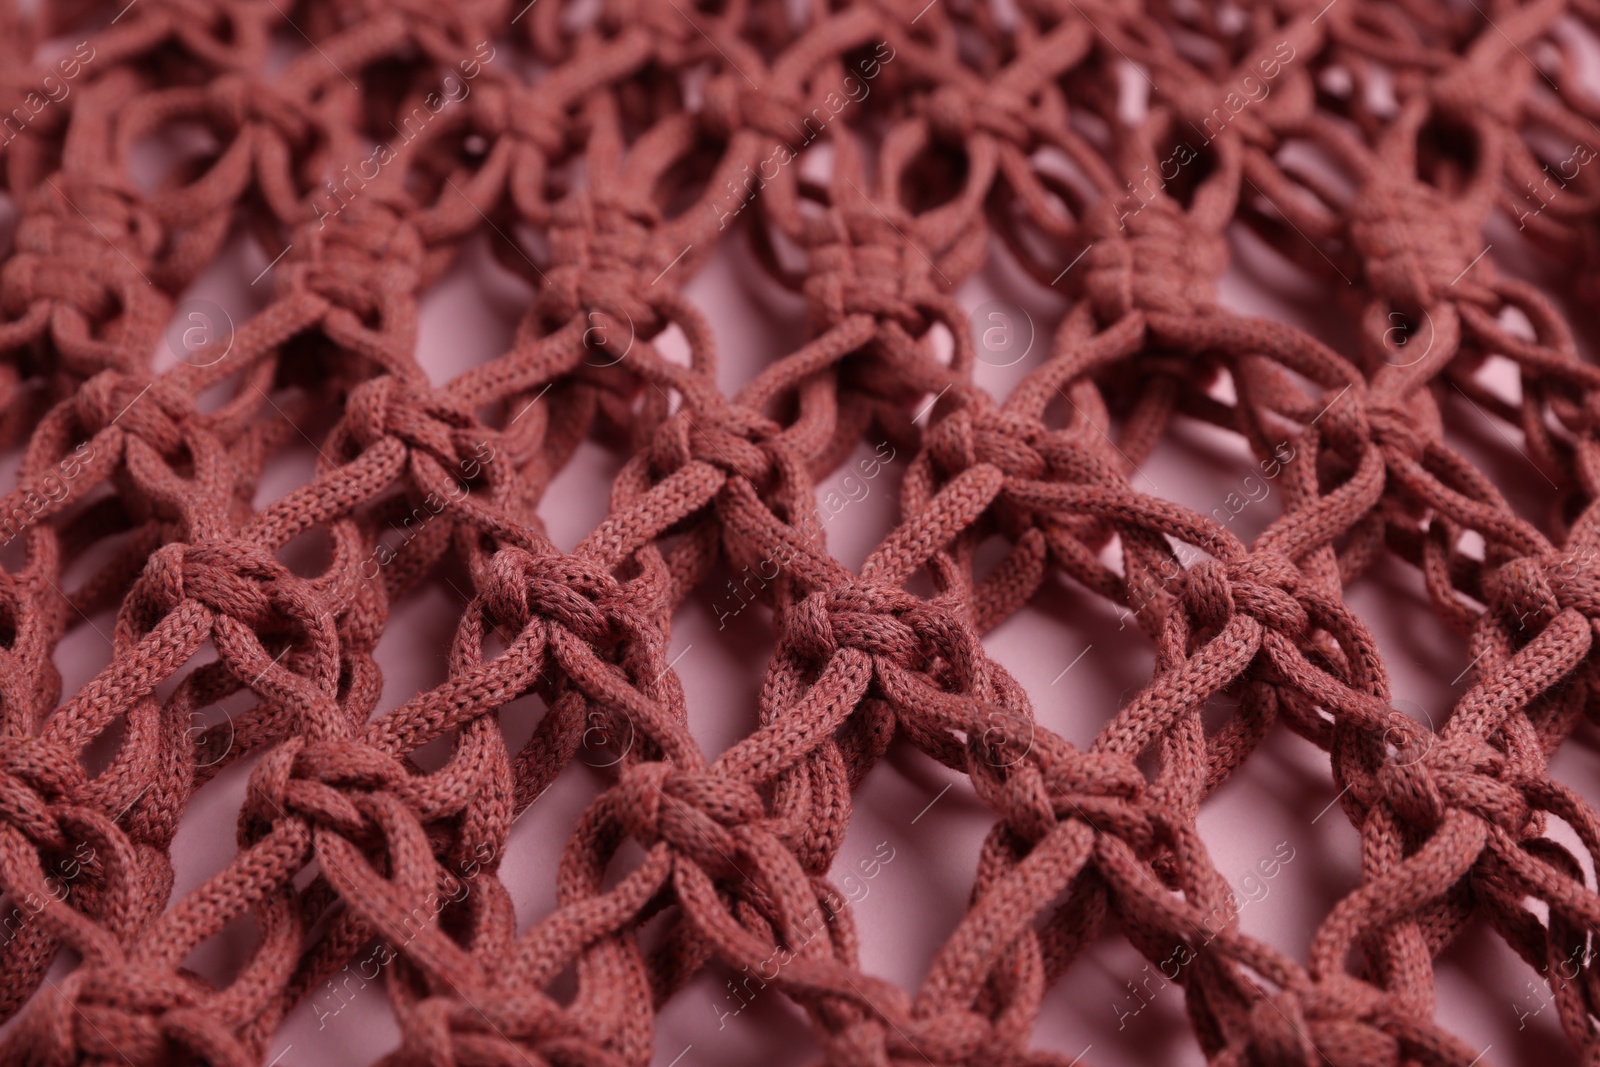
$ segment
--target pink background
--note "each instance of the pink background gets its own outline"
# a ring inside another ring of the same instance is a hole
[[[886,841],[894,856],[854,892],[864,967],[913,991],[965,908],[982,836],[993,820],[960,778],[899,744],[857,793],[854,819],[834,875],[840,881]],[[1203,808],[1199,825],[1216,864],[1244,899],[1242,928],[1302,961],[1317,922],[1358,883],[1358,837],[1339,809],[1324,753],[1281,728]],[[1145,638],[1111,607],[1058,579],[1027,608],[989,634],[984,645],[1029,689],[1042,724],[1084,746],[1150,675],[1153,656]],[[1145,961],[1114,934],[1096,945],[1048,995],[1034,1043],[1099,1066],[1203,1063],[1183,1014],[1182,990],[1169,984],[1139,1013],[1126,984],[1146,977]],[[1482,1063],[1558,1063],[1568,1058],[1542,981],[1493,937],[1472,932],[1438,961],[1440,1018],[1487,1052]],[[757,687],[772,644],[769,612],[753,605],[721,632],[711,606],[726,603],[724,574],[679,613],[671,644],[698,741],[713,755],[754,728]],[[736,1017],[724,984],[732,975],[714,966],[668,1003],[658,1019],[655,1065],[807,1064],[818,1055],[801,1017],[774,988],[761,992]],[[1466,645],[1432,618],[1416,572],[1388,563],[1353,585],[1348,598],[1373,628],[1388,658],[1397,694],[1438,727],[1466,685]],[[716,324],[722,388],[730,392],[794,346],[805,328],[801,301],[767,283],[738,236],[686,285],[686,293]],[[437,384],[505,350],[531,291],[491,262],[486,233],[423,302],[419,360]],[[575,764],[516,822],[503,868],[524,928],[554,904],[554,857],[579,812],[611,778],[608,771]],[[381,978],[329,1017],[303,1004],[271,1043],[266,1062],[310,1066],[371,1064],[398,1041]],[[1246,235],[1236,235],[1220,300],[1234,310],[1286,319],[1348,348],[1349,328],[1325,290]],[[384,709],[444,680],[444,652],[465,597],[437,579],[398,604],[377,655],[385,674]],[[1139,487],[1208,513],[1255,467],[1237,440],[1187,421],[1141,470]],[[1043,359],[1066,302],[1020,276],[997,247],[989,267],[955,293],[966,309],[1003,300],[1014,327],[1026,311],[1036,333],[1032,351],[1014,366],[980,366],[979,382],[1001,395]],[[175,841],[178,895],[222,868],[234,853],[235,817],[254,759],[229,768],[197,794]],[[1524,515],[1535,514],[1548,487],[1520,451],[1520,434],[1458,401],[1448,409],[1450,440],[1491,475]],[[569,550],[602,519],[620,457],[590,442],[554,483],[540,511],[556,544]],[[826,526],[829,549],[853,567],[895,526],[898,485],[909,457],[901,454]],[[267,298],[267,285],[250,285],[269,263],[242,235],[191,292],[242,323]],[[109,612],[73,629],[56,654],[68,692],[88,681],[109,657],[113,616]],[[1595,800],[1596,736],[1586,726],[1554,761],[1555,776]],[[267,471],[258,504],[306,480],[315,454],[308,443],[281,455]],[[231,927],[197,952],[190,965],[214,975],[249,944],[247,933]],[[1500,267],[1538,280],[1510,222],[1485,236]],[[528,736],[542,708],[529,697],[502,712],[513,747]],[[1243,510],[1230,528],[1252,536],[1279,513],[1277,492]],[[1292,859],[1263,879],[1258,864],[1292,852]],[[8,204],[0,234],[9,234],[16,214]],[[818,489],[840,489],[847,467]],[[158,369],[176,358],[165,349],[156,355]],[[0,485],[14,484],[14,455]],[[586,758],[599,765],[612,757],[597,750]],[[1128,107],[1140,107],[1134,78]],[[304,427],[320,443],[323,427]]]

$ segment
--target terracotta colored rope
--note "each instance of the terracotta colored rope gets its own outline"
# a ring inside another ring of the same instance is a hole
[[[1198,1042],[1215,1065],[1491,1063],[1435,1022],[1434,959],[1469,926],[1486,925],[1544,974],[1600,927],[1600,901],[1574,854],[1542,835],[1554,815],[1600,859],[1600,816],[1547,771],[1552,754],[1594,714],[1600,605],[1600,379],[1550,295],[1508,275],[1481,235],[1498,216],[1592,303],[1600,260],[1600,101],[1584,92],[1570,24],[1600,32],[1592,0],[1204,4],[1054,0],[838,3],[500,2],[138,0],[0,8],[0,164],[19,216],[0,278],[0,439],[22,450],[16,489],[0,498],[8,565],[0,577],[0,902],[35,915],[0,946],[2,1063],[259,1064],[284,1016],[382,938],[401,1043],[385,1064],[647,1064],[657,1010],[711,962],[762,974],[806,1013],[827,1064],[1067,1064],[1030,1044],[1043,994],[1101,932],[1114,927],[1153,962],[1174,957]],[[995,814],[966,912],[913,996],[861,970],[854,924],[831,880],[857,786],[897,737],[961,773]],[[1341,808],[1362,836],[1362,882],[1320,923],[1304,966],[1238,930],[1236,901],[1196,829],[1201,804],[1279,724],[1326,749]],[[1059,577],[1131,617],[1156,648],[1154,674],[1084,750],[1035,723],[1029,695],[979,643]],[[713,760],[700,750],[667,648],[674,611],[722,565],[771,611],[776,638],[752,732]],[[1471,642],[1470,686],[1436,732],[1394,713],[1385,662],[1344,591],[1385,558],[1416,568],[1439,619]],[[478,237],[533,292],[506,353],[436,386],[415,359],[418,299]],[[730,397],[718,387],[714,332],[681,287],[730,240],[806,302],[806,337]],[[1280,491],[1281,515],[1247,545],[1221,520],[1149,494],[1140,468],[1180,417],[1234,432]],[[512,822],[569,766],[595,727],[632,739],[563,845],[555,909],[521,932],[498,870]],[[976,386],[973,335],[951,293],[1001,246],[1061,307],[1047,355],[1003,398]],[[443,684],[381,713],[375,649],[395,599],[438,575],[467,586]],[[1323,339],[1218,302],[1232,238],[1245,237],[1303,268],[1349,309],[1350,333]],[[827,552],[817,490],[855,451],[903,458],[899,525],[855,573]],[[196,788],[239,760],[253,759],[234,858],[198,888],[174,896],[170,845]],[[189,326],[184,293],[234,239],[260,257],[259,309],[157,373],[149,355]],[[585,439],[624,458],[605,520],[569,554],[554,547],[535,509]],[[1525,517],[1450,442],[1461,401],[1520,432],[1550,507]],[[69,628],[114,607],[111,661],[77,693],[65,693],[51,656]],[[1582,980],[1551,982],[1574,1062],[1600,1065],[1588,955]],[[220,984],[184,966],[194,948],[244,918],[253,946]],[[309,439],[319,458],[304,485],[263,502],[263,467]],[[510,751],[498,712],[530,693],[544,705],[529,741]],[[200,145],[151,181],[139,153],[185,130]],[[283,562],[303,537],[326,548],[315,574]],[[1492,358],[1515,370],[1515,400],[1483,383]],[[227,699],[232,723],[195,733],[195,716]],[[50,992],[43,977],[63,947],[79,962]],[[413,757],[441,737],[449,758],[430,772]],[[1219,695],[1237,705],[1219,728],[1201,718]]]

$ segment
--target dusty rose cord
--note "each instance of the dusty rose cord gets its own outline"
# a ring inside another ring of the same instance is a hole
[[[1548,775],[1547,760],[1592,711],[1600,384],[1551,297],[1501,274],[1479,235],[1498,211],[1593,299],[1600,181],[1577,149],[1600,141],[1560,19],[1600,29],[1593,0],[1203,4],[1020,0],[1011,16],[958,0],[852,4],[607,0],[589,15],[562,3],[140,1],[0,12],[0,161],[21,217],[0,277],[1,435],[26,449],[0,517],[21,548],[0,584],[0,888],[38,913],[0,947],[3,1063],[258,1064],[283,1016],[379,938],[397,948],[386,979],[403,1039],[385,1064],[647,1064],[657,1009],[714,958],[736,971],[786,959],[771,983],[806,1011],[826,1063],[1066,1064],[1029,1044],[1042,997],[1088,943],[1112,927],[1154,962],[1190,953],[1177,979],[1210,1062],[1227,1065],[1492,1063],[1435,1023],[1433,961],[1468,925],[1487,924],[1541,971],[1573,958],[1600,917],[1576,856],[1541,835],[1552,814],[1600,856],[1596,811]],[[854,923],[829,880],[859,783],[897,736],[960,772],[994,812],[968,909],[914,996],[860,970]],[[1235,901],[1195,829],[1200,804],[1279,723],[1327,750],[1341,808],[1362,834],[1362,883],[1321,923],[1304,966],[1238,930]],[[1155,643],[1155,675],[1083,751],[1034,723],[1028,693],[984,652],[978,637],[1032,600],[1053,574],[1120,606]],[[722,560],[771,608],[776,636],[753,732],[712,761],[696,745],[666,645],[674,611]],[[1470,687],[1435,734],[1394,713],[1383,658],[1342,591],[1386,555],[1418,567],[1440,620],[1471,639]],[[730,398],[716,388],[714,334],[680,287],[727,240],[749,241],[770,275],[807,299],[808,339]],[[509,352],[435,388],[415,361],[417,299],[478,236],[535,291]],[[1237,432],[1282,489],[1283,514],[1255,541],[1140,489],[1139,467],[1180,416]],[[558,908],[520,935],[498,868],[511,823],[568,766],[595,723],[634,739],[567,840],[557,866]],[[1061,304],[1049,355],[1004,399],[973,385],[975,348],[953,292],[998,242]],[[471,585],[443,685],[379,714],[375,647],[393,600],[437,574]],[[1354,331],[1339,343],[1222,308],[1213,288],[1242,229],[1301,266],[1349,307]],[[854,574],[824,550],[814,488],[863,442],[908,456],[898,527]],[[149,364],[183,291],[241,228],[270,259],[263,310],[158,376]],[[256,758],[232,862],[175,900],[169,845],[195,788],[243,758]],[[1463,398],[1518,430],[1550,493],[1548,514],[1527,521],[1447,441],[1446,408]],[[552,546],[534,509],[580,442],[592,436],[627,455],[606,520],[570,555]],[[51,653],[79,616],[118,605],[112,661],[78,694],[63,694]],[[259,475],[306,427],[324,426],[313,480],[257,510]],[[198,124],[213,142],[143,193],[130,166],[141,141]],[[1600,1064],[1587,955],[1580,980],[1551,982],[1566,1037],[1583,1064]],[[191,950],[243,915],[255,945],[221,986],[183,967]],[[497,712],[530,692],[547,708],[521,752],[508,751]],[[193,743],[193,714],[246,689],[257,703]],[[329,546],[321,574],[297,576],[279,556],[308,533]],[[1515,402],[1479,380],[1491,355],[1515,365]],[[1132,63],[1149,84],[1143,119],[1118,110]],[[654,342],[673,328],[689,343],[688,366],[662,358]],[[452,755],[430,774],[410,755],[445,735]],[[52,992],[42,978],[63,946],[81,961]],[[1237,704],[1219,729],[1201,719],[1218,696]],[[980,574],[979,548],[998,537],[1008,552]],[[665,935],[647,952],[640,927],[665,912]],[[575,964],[577,993],[564,1003],[551,988]],[[68,590],[63,572],[88,558],[93,576]],[[82,45],[36,63],[44,38]],[[624,840],[646,858],[616,879]]]

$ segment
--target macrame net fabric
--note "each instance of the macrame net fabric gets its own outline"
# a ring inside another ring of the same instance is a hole
[[[1594,1],[796,0],[137,1],[0,6],[0,168],[15,215],[0,279],[0,427],[17,479],[0,501],[0,890],[30,916],[0,946],[1,1064],[259,1065],[286,1016],[379,939],[394,948],[382,981],[401,1037],[384,1065],[647,1065],[661,1009],[708,968],[761,975],[801,1013],[828,1065],[1073,1063],[1033,1041],[1042,1001],[1092,941],[1113,936],[1175,969],[1195,1042],[1219,1066],[1496,1063],[1437,1021],[1436,961],[1467,930],[1487,931],[1548,979],[1570,1063],[1599,1064],[1595,807],[1549,774],[1549,760],[1594,717],[1600,596],[1600,373],[1577,345],[1600,257],[1599,99],[1583,90]],[[950,768],[993,814],[964,913],[911,993],[861,966],[861,931],[831,877],[859,787],[894,743]],[[1196,828],[1201,806],[1277,730],[1314,743],[1360,845],[1360,878],[1293,955],[1241,932],[1237,902]],[[1107,601],[1142,631],[1156,665],[1085,747],[1063,741],[981,638],[1042,596]],[[719,755],[704,752],[667,645],[683,603],[735,575],[729,626],[770,619],[772,641],[750,729]],[[1383,560],[1417,573],[1436,621],[1470,649],[1461,696],[1432,726],[1396,710],[1388,666],[1346,593]],[[441,384],[416,359],[419,301],[476,240],[529,292],[505,351]],[[719,387],[716,332],[682,287],[731,241],[806,305],[806,330],[736,390]],[[1275,518],[1247,544],[1226,521],[1143,490],[1139,468],[1182,419],[1222,429],[1255,454],[1244,471],[1278,489]],[[974,383],[984,340],[951,293],[996,255],[1056,304],[1025,373],[1001,396]],[[513,822],[601,738],[596,796],[544,857],[556,907],[518,916],[499,873]],[[407,593],[442,576],[462,591],[443,684],[383,708],[374,650]],[[857,568],[829,554],[817,487],[879,441],[901,458],[895,527]],[[1245,236],[1311,278],[1344,318],[1330,336],[1225,307],[1216,284]],[[202,785],[248,763],[234,852],[197,886],[175,891],[171,842]],[[617,454],[608,514],[569,552],[546,535],[547,489],[585,441]],[[222,332],[183,304],[198,275],[238,238],[260,252],[254,311]],[[1460,449],[1442,412],[1461,397],[1494,423],[1543,503],[1526,516]],[[108,662],[75,692],[62,684],[57,646],[101,612],[115,619]],[[1556,283],[1521,281],[1482,234],[1513,222]],[[262,470],[309,438],[316,465],[287,493],[263,493]],[[249,933],[223,973],[199,974],[190,957],[227,928]],[[159,175],[139,174],[138,146],[182,133],[188,146]],[[504,710],[537,720],[511,744]]]

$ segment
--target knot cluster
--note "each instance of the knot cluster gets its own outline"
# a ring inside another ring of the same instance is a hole
[[[1033,1039],[1044,996],[1089,944],[1113,929],[1183,986],[1197,1042],[1215,1065],[1490,1065],[1436,1019],[1435,959],[1468,928],[1490,930],[1541,971],[1600,926],[1600,814],[1549,770],[1564,741],[1592,724],[1600,676],[1600,379],[1552,295],[1506,275],[1483,235],[1510,218],[1543,268],[1582,295],[1600,272],[1600,172],[1575,38],[1600,32],[1593,3],[1006,3],[566,0],[52,3],[0,6],[0,188],[20,216],[0,276],[0,438],[17,471],[0,513],[11,551],[0,579],[0,905],[30,909],[0,954],[1,1064],[260,1065],[294,1012],[379,943],[400,1038],[385,1066],[647,1065],[663,1007],[703,973],[756,974],[803,1013],[824,1063],[845,1067],[1067,1064]],[[965,911],[912,994],[868,973],[840,879],[856,792],[893,745],[941,763],[992,813]],[[1325,751],[1339,806],[1361,838],[1361,877],[1295,953],[1247,936],[1199,830],[1201,805],[1277,729]],[[988,631],[1049,596],[1102,601],[1149,639],[1155,667],[1084,747],[1058,735],[1054,690],[1031,692],[985,649]],[[742,576],[738,625],[772,640],[747,732],[711,758],[668,648],[684,604],[726,566]],[[1452,708],[1405,715],[1376,640],[1347,595],[1381,562],[1413,570],[1433,612],[1472,652]],[[419,304],[451,268],[484,252],[526,286],[502,353],[442,382],[417,358]],[[731,394],[715,331],[685,287],[718,248],[793,298],[796,337]],[[1037,341],[997,396],[955,294],[999,254],[1040,284]],[[387,707],[375,653],[395,604],[434,581],[465,600],[443,652],[445,680]],[[544,858],[557,902],[546,915],[523,915],[499,874],[514,822],[562,776],[588,775],[596,793]],[[1210,511],[1152,494],[1141,467],[1185,419],[1236,436],[1251,461]],[[1229,309],[1223,278],[1236,248],[1243,267],[1297,265],[1350,325],[1328,336]],[[238,765],[237,848],[199,885],[174,893],[173,835],[211,777]],[[591,441],[617,453],[608,514],[568,552],[544,533],[552,482]],[[866,492],[898,493],[895,527],[855,571],[829,553],[823,524]],[[1588,958],[1556,998],[1573,1062],[1600,1063]],[[259,269],[244,307],[198,312],[201,276],[235,246]],[[106,665],[70,692],[55,664],[68,632],[111,617]],[[1492,420],[1512,453],[1482,471],[1459,449],[1462,417]],[[238,958],[203,978],[193,960],[225,932]]]

